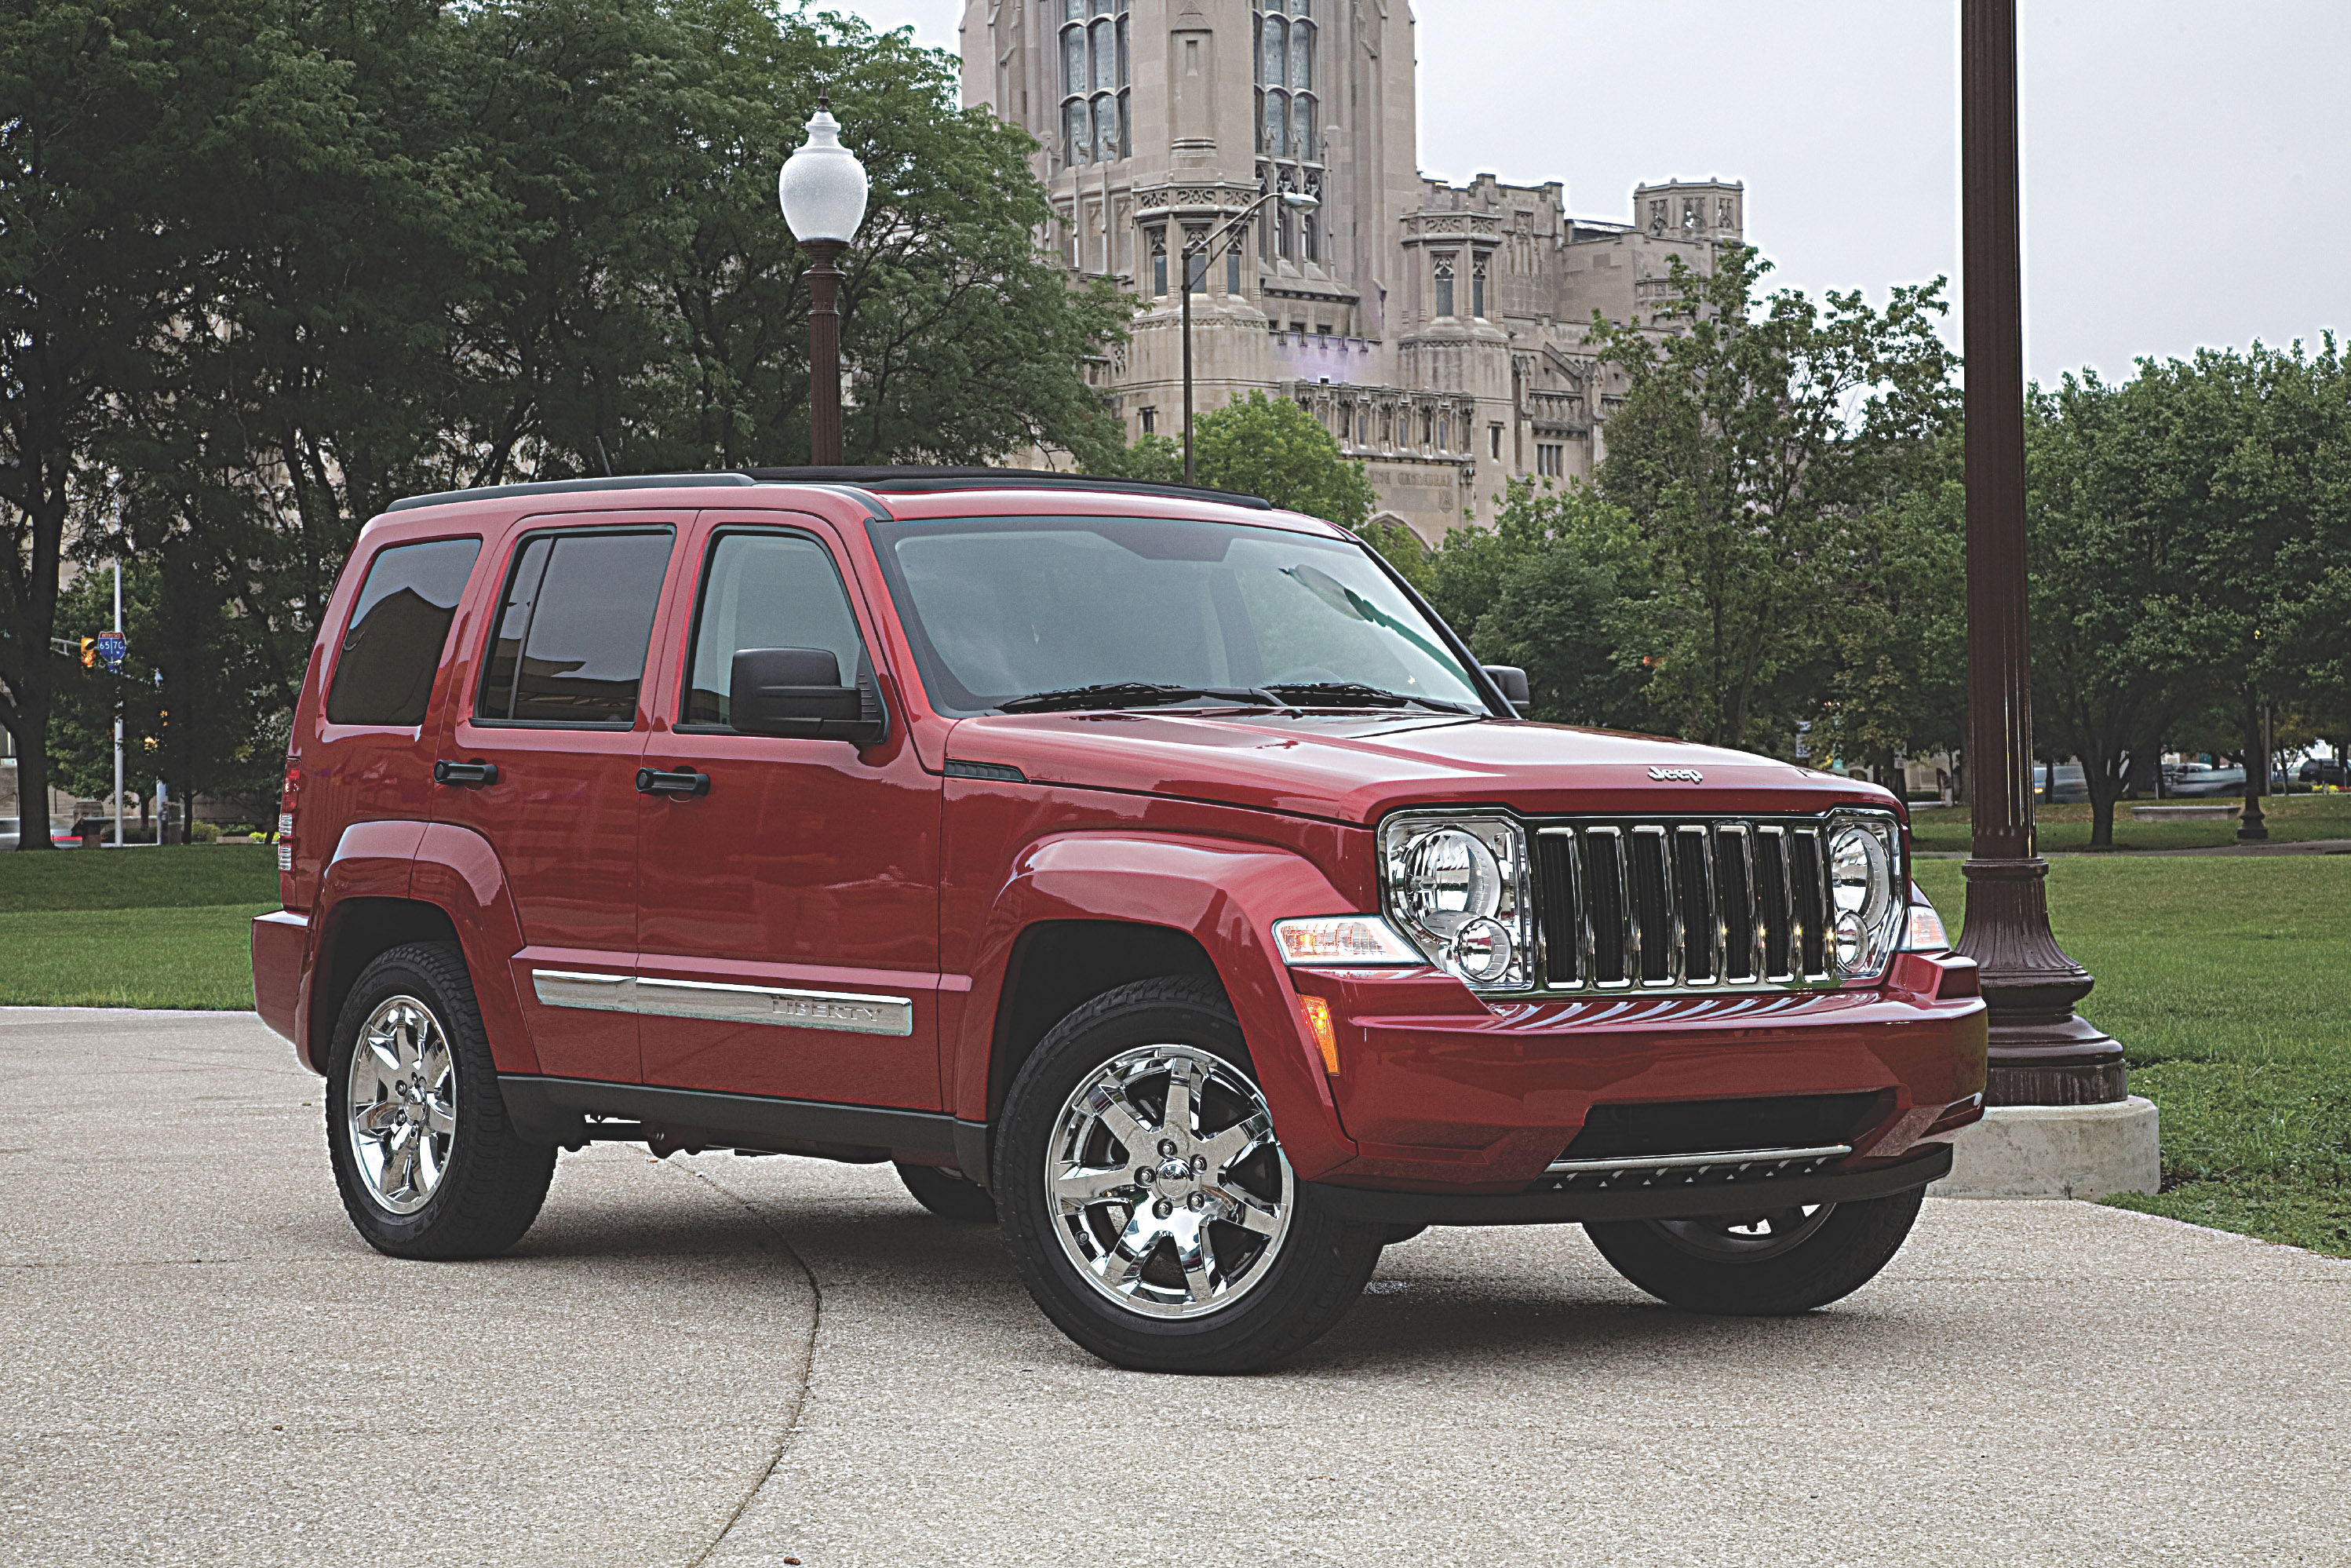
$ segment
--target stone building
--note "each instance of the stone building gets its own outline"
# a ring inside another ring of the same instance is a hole
[[[1510,186],[1484,174],[1464,187],[1422,178],[1416,165],[1415,21],[1405,0],[968,0],[962,27],[964,99],[1022,125],[1044,144],[1033,162],[1059,214],[1043,239],[1078,273],[1110,276],[1144,298],[1129,342],[1097,371],[1134,436],[1182,434],[1180,300],[1186,244],[1214,240],[1266,192],[1311,193],[1311,210],[1270,201],[1190,267],[1196,415],[1255,389],[1296,399],[1368,465],[1384,519],[1405,523],[1426,540],[1469,519],[1489,520],[1508,480],[1587,476],[1604,450],[1604,423],[1618,390],[1585,345],[1592,314],[1647,325],[1662,300],[1672,255],[1700,267],[1745,232],[1744,190],[1737,182],[1673,180],[1635,188],[1631,225],[1570,217],[1563,183]]]

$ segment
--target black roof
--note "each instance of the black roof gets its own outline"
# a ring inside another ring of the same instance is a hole
[[[394,501],[385,509],[394,511],[473,499],[586,492],[692,486],[739,486],[780,483],[840,486],[883,493],[906,493],[1017,489],[1060,489],[1190,498],[1256,509],[1272,509],[1270,502],[1254,496],[1207,487],[1124,478],[1006,467],[911,465],[809,465],[682,474],[616,476],[502,485],[413,496]]]

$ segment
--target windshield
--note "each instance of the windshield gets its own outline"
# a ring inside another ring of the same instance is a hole
[[[1273,528],[1201,521],[1050,517],[870,523],[869,528],[935,708],[957,717],[1008,706],[1013,710],[1155,706],[1184,701],[1318,707],[1416,707],[1487,714],[1485,702],[1443,634],[1358,545]]]

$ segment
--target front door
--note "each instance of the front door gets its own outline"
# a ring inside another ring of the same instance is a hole
[[[510,536],[487,633],[457,674],[465,695],[441,747],[444,780],[434,787],[435,820],[481,832],[497,853],[527,946],[514,959],[515,976],[542,1073],[632,1083],[641,1077],[637,1023],[622,983],[634,970],[638,800],[634,779],[652,719],[641,692],[674,550],[686,517],[603,512],[581,517],[532,518]]]
[[[870,667],[871,618],[849,592],[832,537],[813,518],[798,527],[704,512],[693,543],[698,577],[689,625],[665,640],[676,655],[661,675],[660,714],[644,765],[694,789],[643,797],[637,1001],[647,1082],[665,1086],[893,1108],[937,1110],[941,1103],[936,1060],[937,875],[942,781],[923,770],[899,714],[883,741],[862,748],[844,740],[739,735],[726,723],[732,656],[743,648],[822,649],[834,654],[844,684]]]

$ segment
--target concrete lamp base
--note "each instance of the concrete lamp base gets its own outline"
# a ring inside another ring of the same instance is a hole
[[[1952,1171],[1928,1189],[1931,1197],[1974,1198],[2078,1198],[2095,1201],[2117,1192],[2155,1194],[2159,1183],[2158,1113],[2155,1104],[2144,1097],[2131,1096],[2123,1102],[2084,1105],[1994,1107],[1956,1139]]]

